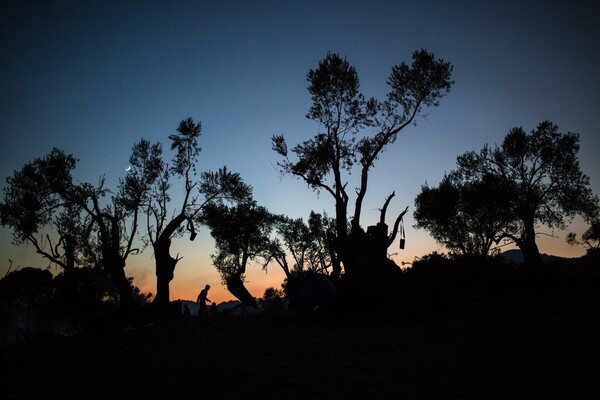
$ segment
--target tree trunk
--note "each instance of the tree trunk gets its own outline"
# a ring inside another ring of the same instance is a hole
[[[326,244],[331,258],[331,262],[332,270],[330,277],[334,283],[338,283],[341,276],[341,262],[336,250],[336,239],[334,234],[327,232]]]
[[[387,256],[388,241],[387,232],[387,225],[380,223],[376,226],[370,227],[366,234],[362,230],[353,232],[341,243],[340,254],[345,272],[340,293],[345,305],[358,309],[365,308],[373,304],[384,304],[394,300],[394,295],[402,270],[391,260]]]
[[[240,275],[234,275],[226,279],[226,284],[228,291],[238,299],[243,305],[251,307],[258,308],[256,301],[244,285]]]
[[[104,267],[119,293],[120,300],[119,305],[119,313],[120,323],[125,326],[127,326],[131,324],[133,320],[134,306],[132,287],[125,274],[125,261],[118,253],[104,259],[105,263]]]
[[[535,232],[534,223],[532,218],[524,219],[524,231],[520,241],[518,244],[523,254],[524,260],[524,265],[531,270],[538,270],[543,268],[544,266],[540,253],[535,240]]]
[[[523,254],[525,267],[532,270],[538,270],[543,268],[544,266],[540,253],[534,238],[533,239],[528,237],[523,240],[520,248]]]
[[[72,317],[78,318],[81,311],[85,312],[85,310],[78,310],[79,305],[77,299],[77,280],[75,256],[75,250],[73,238],[70,236],[65,236],[65,244],[64,248],[66,261],[63,267],[64,285],[60,300],[62,306],[72,314]]]
[[[174,270],[178,261],[170,255],[170,248],[171,240],[167,238],[167,240],[157,240],[153,245],[155,259],[157,283],[157,292],[152,304],[156,306],[160,309],[168,309],[170,302],[170,283],[174,276]]]
[[[170,303],[170,283],[174,276],[174,271],[179,259],[173,258],[170,254],[171,236],[188,217],[184,212],[182,212],[171,220],[157,238],[153,245],[155,260],[157,283],[157,291],[155,299],[153,300],[153,304],[159,308],[167,311]],[[195,232],[192,225],[190,240],[194,240]]]

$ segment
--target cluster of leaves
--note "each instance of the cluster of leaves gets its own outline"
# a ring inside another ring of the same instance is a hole
[[[597,220],[592,221],[589,227],[581,236],[581,240],[577,240],[577,234],[571,231],[567,236],[567,243],[573,246],[576,245],[582,245],[586,247],[588,251],[592,251],[600,249],[600,220],[596,219]]]
[[[467,255],[478,256],[483,256],[488,254],[492,246],[498,239],[502,232],[516,229],[515,222],[505,210],[506,198],[510,192],[502,189],[503,182],[492,175],[485,175],[480,181],[470,182],[461,181],[455,172],[445,176],[441,183],[436,187],[431,187],[424,185],[415,200],[416,208],[414,215],[418,228],[426,229],[437,242],[444,245],[451,252]],[[499,190],[489,190],[494,187]]]

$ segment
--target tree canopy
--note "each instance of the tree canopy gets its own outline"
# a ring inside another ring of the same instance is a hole
[[[564,229],[568,221],[578,214],[591,221],[598,212],[598,198],[591,190],[588,176],[581,171],[578,158],[579,145],[579,135],[571,132],[560,133],[556,124],[545,120],[529,133],[518,127],[510,130],[500,145],[492,148],[486,144],[480,152],[470,151],[456,158],[458,167],[452,174],[452,182],[446,180],[440,184],[440,189],[458,190],[464,195],[464,188],[481,186],[482,190],[467,202],[480,205],[467,210],[464,203],[459,203],[461,214],[448,210],[440,210],[445,206],[444,199],[439,193],[434,197],[426,186],[417,199],[419,208],[416,217],[419,225],[427,229],[440,241],[452,248],[456,246],[457,240],[453,239],[453,229],[460,229],[455,221],[438,219],[436,213],[447,213],[471,218],[475,224],[461,228],[462,240],[466,234],[484,235],[497,242],[506,237],[515,242],[523,252],[526,264],[534,267],[543,265],[536,242],[537,227],[542,226]],[[485,226],[493,221],[501,221],[496,229],[486,230]],[[427,198],[435,203],[427,205]]]
[[[492,246],[505,232],[513,230],[515,223],[507,209],[509,192],[504,188],[503,182],[492,175],[484,175],[479,181],[463,182],[454,171],[445,176],[437,187],[431,187],[426,184],[422,186],[421,191],[416,198],[414,216],[417,228],[426,229],[437,242],[444,245],[450,252],[471,256],[487,256]]]

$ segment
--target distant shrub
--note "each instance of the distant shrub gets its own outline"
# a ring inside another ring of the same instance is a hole
[[[286,310],[286,300],[283,291],[272,287],[266,289],[262,298],[258,299],[258,303],[261,310],[265,312],[273,312],[282,311]]]

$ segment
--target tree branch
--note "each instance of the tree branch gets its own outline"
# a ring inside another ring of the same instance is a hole
[[[398,231],[399,225],[404,216],[407,212],[409,208],[408,205],[403,212],[397,217],[391,234],[388,238],[388,247],[390,246],[393,241],[394,241]]]
[[[386,199],[384,203],[384,205],[380,211],[380,223],[385,223],[385,219],[386,213],[389,203],[391,200],[395,195],[395,191],[393,191]]]

